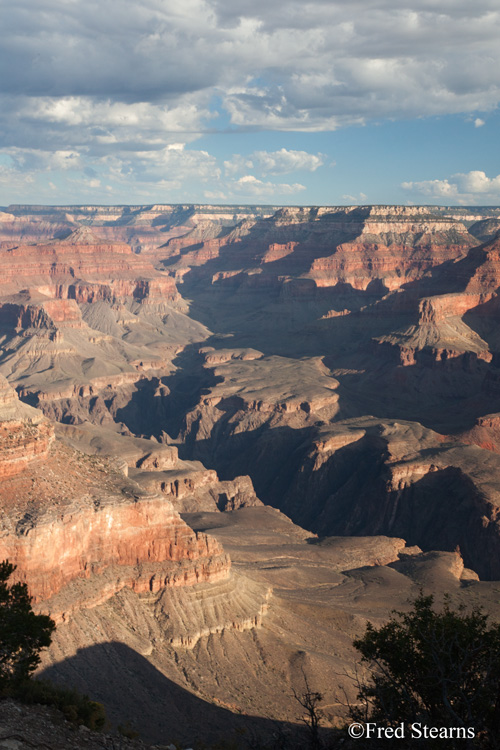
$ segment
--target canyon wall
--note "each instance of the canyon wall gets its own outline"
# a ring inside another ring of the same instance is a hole
[[[17,568],[14,578],[27,583],[34,602],[57,618],[67,617],[68,609],[92,606],[112,596],[125,585],[136,591],[157,592],[166,586],[178,586],[219,580],[229,576],[230,562],[219,543],[204,534],[193,532],[180,517],[166,497],[147,491],[126,477],[114,460],[85,455],[65,445],[55,438],[53,426],[36,410],[20,401],[5,380],[0,380],[0,489],[2,501],[2,518],[0,536],[0,559],[9,559]],[[70,605],[71,596],[64,597],[64,587],[81,579],[91,579],[91,586],[79,589],[80,597]]]
[[[331,677],[353,667],[352,639],[361,635],[368,619],[382,624],[395,606],[404,609],[420,590],[494,607],[499,567],[500,447],[499,210],[484,208],[364,206],[331,207],[159,206],[10,206],[0,214],[0,393],[0,556],[17,564],[16,577],[27,582],[37,607],[54,615],[60,626],[44,664],[59,680],[78,679],[82,688],[110,703],[119,721],[126,710],[162,740],[164,724],[174,713],[182,734],[186,703],[195,700],[198,712],[224,706],[223,730],[234,717],[263,717],[271,706],[290,721],[297,717],[292,694],[303,690],[304,675],[327,696],[327,719],[332,724],[340,719]],[[101,671],[114,676],[106,687],[95,676]]]

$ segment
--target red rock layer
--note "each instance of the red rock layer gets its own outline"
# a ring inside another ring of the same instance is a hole
[[[447,261],[463,256],[464,244],[455,244],[445,245],[434,243],[430,236],[427,243],[416,248],[411,245],[395,242],[389,246],[382,243],[364,242],[362,236],[356,242],[341,244],[333,256],[315,259],[308,274],[315,282],[318,287],[331,287],[337,284],[349,284],[353,289],[365,291],[374,280],[381,280],[387,291],[393,291],[410,281],[421,278],[426,271]]]
[[[484,449],[500,454],[500,414],[490,414],[479,418],[471,429],[461,433],[458,437],[462,443],[474,444]]]
[[[75,301],[64,299],[50,299],[35,303],[11,302],[0,303],[0,320],[3,325],[9,328],[19,329],[38,328],[56,328],[62,324],[74,328],[83,328],[85,324],[83,323],[81,313]]]
[[[52,426],[48,423],[43,423],[39,425],[28,425],[21,422],[0,422],[0,479],[16,475],[38,460],[42,460],[46,457],[51,444],[54,438],[54,432]]]
[[[136,568],[132,574],[128,570],[128,584],[137,591],[157,590],[165,585],[191,585],[196,582],[216,580],[226,577],[229,571],[229,560],[216,540],[203,534],[193,532],[173,509],[170,503],[161,497],[131,499],[127,502],[103,502],[102,506],[97,499],[72,505],[62,511],[34,520],[26,516],[18,521],[16,533],[0,537],[0,559],[8,559],[19,567],[16,572],[17,579],[28,583],[30,592],[35,602],[44,601],[61,591],[65,585],[76,579],[99,575],[112,566]],[[143,571],[140,566],[162,563],[163,573],[153,567]],[[165,569],[165,562],[175,564]]]
[[[46,601],[77,579],[97,577],[90,597],[97,602],[110,596],[126,584],[138,591],[155,591],[166,585],[178,586],[224,578],[229,574],[230,561],[217,541],[188,527],[165,498],[145,491],[118,471],[113,461],[87,456],[55,441],[52,425],[35,409],[19,402],[15,393],[4,378],[0,377],[0,503],[2,510],[0,525],[0,559],[8,559],[17,566],[16,579],[27,583],[35,602]],[[106,579],[99,577],[106,572]]]
[[[50,297],[73,298],[80,302],[93,301],[119,296],[131,296],[139,300],[149,297],[170,301],[178,298],[174,281],[167,276],[161,276],[144,257],[133,253],[129,245],[118,242],[105,242],[95,237],[87,228],[77,230],[64,240],[56,240],[34,245],[22,245],[0,251],[0,260],[2,267],[2,275],[0,279],[0,292],[6,294],[29,288],[36,289]]]
[[[477,242],[462,223],[451,218],[429,213],[428,208],[381,206],[311,209],[287,208],[264,220],[245,221],[231,231],[214,238],[203,238],[196,230],[171,240],[162,248],[171,274],[180,279],[187,267],[196,268],[195,277],[203,277],[203,266],[208,265],[212,283],[224,283],[230,278],[233,285],[244,283],[256,287],[273,285],[280,286],[286,281],[302,282],[303,286],[288,291],[294,294],[314,293],[316,288],[346,285],[357,291],[366,291],[375,280],[383,290],[393,291],[410,281],[421,278],[428,270],[445,262],[463,257]]]

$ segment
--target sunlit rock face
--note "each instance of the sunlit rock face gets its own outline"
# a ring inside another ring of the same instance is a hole
[[[172,369],[171,361],[182,347],[194,340],[203,340],[207,329],[186,316],[186,308],[171,277],[155,268],[145,256],[136,254],[126,242],[97,237],[88,226],[81,226],[62,238],[0,247],[0,325],[4,354],[0,369],[25,400],[42,408],[47,416],[65,421],[84,421],[93,412],[95,421],[113,423],[116,409],[147,381],[152,389],[159,386],[159,377]],[[121,403],[112,407],[110,398],[102,398],[96,408],[92,399],[111,388]],[[174,324],[165,326],[166,319]]]
[[[164,278],[160,279],[159,275],[144,257],[133,253],[129,245],[123,242],[106,242],[100,239],[86,226],[76,230],[64,239],[50,240],[43,243],[24,244],[0,250],[3,271],[0,283],[0,289],[4,294],[28,288],[36,288],[50,297],[75,298],[78,302],[100,299],[110,299],[114,297],[127,296],[143,299],[151,294],[160,296],[167,301],[174,301],[179,298],[172,279]]]
[[[54,439],[54,430],[52,426],[42,415],[39,411],[19,401],[16,393],[10,386],[4,377],[0,375],[0,478],[14,477],[22,472],[30,466],[36,466],[47,458],[49,451]]]
[[[381,207],[289,208],[280,209],[271,217],[244,220],[230,232],[220,233],[218,237],[204,237],[196,228],[180,237],[170,239],[163,248],[166,266],[175,277],[182,279],[188,268],[198,268],[193,277],[204,277],[202,267],[211,272],[212,283],[251,284],[258,286],[273,283],[281,285],[293,278],[310,279],[309,289],[347,286],[356,291],[366,291],[370,286],[377,285],[386,291],[392,291],[411,281],[422,277],[428,270],[445,262],[462,257],[477,241],[462,222],[421,207]],[[292,290],[300,295],[300,285]]]
[[[13,390],[2,377],[0,383],[0,488],[3,510],[0,537],[0,559],[8,559],[17,566],[16,578],[27,582],[35,603],[46,602],[76,580],[93,578],[92,586],[80,602],[81,607],[108,598],[126,585],[136,591],[157,591],[166,586],[182,586],[224,578],[229,574],[230,562],[218,541],[189,528],[165,497],[146,492],[119,471],[112,460],[100,459],[77,452],[54,439],[54,427],[39,411],[19,401]],[[46,605],[56,615],[63,614]],[[58,606],[63,606],[64,597],[60,598]]]

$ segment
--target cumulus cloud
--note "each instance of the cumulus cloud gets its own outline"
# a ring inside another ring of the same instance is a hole
[[[485,121],[479,117],[474,120],[474,124],[475,128],[479,128],[485,125]]]
[[[345,194],[341,197],[348,203],[357,205],[361,204],[366,203],[367,199],[367,195],[361,191],[358,196],[353,195],[349,194]]]
[[[234,155],[231,159],[224,162],[226,174],[231,175],[250,169],[258,169],[261,174],[266,175],[276,175],[290,173],[299,170],[303,170],[313,172],[319,167],[323,165],[325,157],[323,154],[312,154],[305,151],[289,150],[282,148],[281,150],[273,152],[263,151],[256,151],[246,157],[239,155]]]
[[[2,23],[1,88],[4,95],[46,98],[49,113],[85,119],[133,118],[137,110],[128,110],[126,105],[150,105],[149,117],[164,118],[163,106],[182,107],[185,96],[218,92],[235,123],[279,128],[328,129],[371,116],[384,117],[471,111],[483,104],[485,109],[497,106],[500,92],[499,7],[495,0],[479,0],[473,5],[462,1],[394,0],[311,0],[305,5],[297,0],[283,0],[279,4],[226,0],[148,0],[139,4],[132,0],[89,0],[84,2],[24,0],[9,6]]]
[[[289,184],[284,183],[278,184],[270,182],[264,182],[252,175],[245,175],[232,183],[233,192],[242,194],[246,196],[258,197],[260,198],[280,195],[283,196],[294,194],[306,190],[305,186],[299,183]]]
[[[441,202],[458,203],[465,205],[496,203],[500,200],[500,175],[489,179],[484,171],[475,170],[468,173],[458,173],[448,178],[414,182],[404,182],[401,186],[404,190],[417,195],[425,196],[433,200],[437,199]]]
[[[23,148],[12,147],[3,150],[3,154],[9,157],[14,170],[30,172],[39,170],[52,171],[82,169],[83,163],[80,154],[76,151],[69,149],[59,149],[52,151],[30,148]]]
[[[50,200],[49,187],[52,192],[58,188],[52,180],[44,179],[59,172],[64,175],[65,194],[69,200],[78,202],[93,195],[93,200],[110,198],[110,193],[116,201],[126,201],[131,189],[136,198],[148,202],[154,196],[163,196],[163,200],[182,200],[183,190],[212,201],[250,200],[255,201],[273,198],[286,201],[287,197],[305,191],[305,186],[297,182],[286,183],[260,179],[250,174],[237,154],[230,160],[234,168],[230,175],[213,155],[204,150],[189,148],[182,142],[168,144],[161,149],[136,150],[132,152],[123,151],[84,158],[78,153],[64,150],[52,152],[33,149],[9,149],[4,153],[10,162],[0,164],[0,187],[24,190],[31,201]],[[306,158],[306,152],[295,152],[303,155],[296,162],[307,164],[310,170],[314,170],[317,157]],[[268,168],[274,167],[274,159],[270,158]],[[267,164],[267,152],[255,152],[266,156],[263,160]]]

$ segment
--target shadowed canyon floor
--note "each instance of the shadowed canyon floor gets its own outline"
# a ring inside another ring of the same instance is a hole
[[[59,621],[53,645],[44,656],[42,672],[103,700],[115,725],[128,718],[148,741],[212,741],[236,731],[241,743],[266,740],[278,727],[294,735],[301,721],[296,698],[308,685],[325,694],[325,728],[343,719],[346,695],[352,700],[357,659],[351,643],[371,621],[379,625],[423,590],[468,606],[483,606],[498,620],[500,565],[500,343],[498,332],[500,276],[500,210],[493,208],[379,207],[297,208],[156,205],[128,207],[8,207],[0,213],[0,558],[15,562],[17,579],[27,581],[37,606]]]

